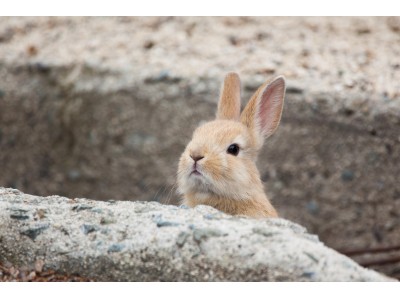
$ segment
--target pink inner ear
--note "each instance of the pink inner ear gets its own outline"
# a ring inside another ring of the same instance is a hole
[[[258,122],[262,134],[267,137],[274,133],[279,124],[281,116],[283,105],[284,96],[285,90],[285,84],[284,79],[280,77],[268,85],[262,94],[259,103],[258,118]]]

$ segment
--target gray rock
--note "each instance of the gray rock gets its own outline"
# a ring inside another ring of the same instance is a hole
[[[367,281],[390,281],[391,279],[374,271],[363,268],[350,259],[325,246],[318,239],[307,233],[303,227],[283,219],[267,219],[259,220],[242,217],[233,217],[206,206],[184,209],[152,202],[100,201],[81,199],[70,200],[59,196],[39,197],[24,194],[12,189],[0,188],[0,262],[8,261],[18,266],[33,266],[37,260],[44,260],[44,269],[51,268],[61,272],[78,274],[93,279],[105,281]],[[46,212],[46,223],[34,218],[25,219],[9,218],[10,210],[15,209],[27,214],[32,211],[37,211],[39,207]],[[100,210],[113,216],[115,222],[104,222],[104,217],[93,210]],[[73,207],[91,207],[94,209],[73,210]],[[179,226],[164,225],[168,222],[179,224]],[[204,215],[213,215],[212,219],[204,218]],[[20,234],[27,238],[19,238]]]

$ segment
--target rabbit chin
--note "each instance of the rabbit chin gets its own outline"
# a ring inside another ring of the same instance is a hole
[[[196,175],[190,174],[184,181],[183,188],[183,192],[186,193],[211,193],[212,191],[212,185],[208,181],[204,175]]]
[[[230,189],[223,185],[213,184],[212,180],[208,180],[207,176],[204,176],[204,172],[202,176],[194,176],[192,175],[186,178],[180,186],[179,189],[182,194],[186,195],[190,195],[194,196],[197,200],[201,202],[204,200],[212,198],[227,198],[241,200],[243,197],[240,192],[235,190],[235,188]]]

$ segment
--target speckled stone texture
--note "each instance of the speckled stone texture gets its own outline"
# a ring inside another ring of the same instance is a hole
[[[391,279],[371,270],[360,267],[355,262],[327,247],[319,241],[317,236],[308,234],[303,227],[283,219],[271,219],[257,220],[226,215],[210,207],[199,206],[194,209],[164,205],[154,202],[98,201],[84,199],[70,199],[57,196],[41,197],[24,194],[14,189],[0,188],[0,262],[8,261],[16,265],[32,265],[38,260],[44,260],[44,268],[104,281],[387,281]]]

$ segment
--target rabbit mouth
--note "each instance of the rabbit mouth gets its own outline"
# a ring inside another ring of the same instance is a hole
[[[200,176],[204,175],[199,171],[199,165],[195,162],[192,167],[192,169],[189,175],[190,176]]]
[[[191,175],[196,176],[202,176],[202,174],[196,169],[195,169],[190,173],[190,177]]]

